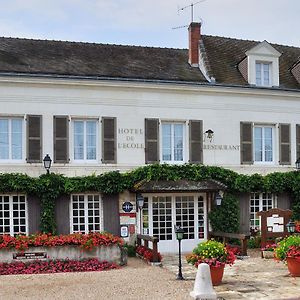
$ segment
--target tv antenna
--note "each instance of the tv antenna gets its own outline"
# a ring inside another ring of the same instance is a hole
[[[188,8],[191,8],[191,22],[193,22],[194,18],[194,6],[202,2],[207,1],[205,0],[201,0],[194,3],[191,3],[191,4],[184,7],[178,8],[178,15],[179,13],[179,12],[184,10]]]
[[[202,2],[207,1],[205,0],[201,0],[194,3],[191,3],[191,4],[184,7],[179,8],[178,6],[177,12],[179,15],[180,11],[183,11],[188,8],[191,8],[191,22],[193,22],[194,18],[194,6]],[[174,27],[171,29],[178,29],[188,27],[188,25],[184,25],[182,26]]]

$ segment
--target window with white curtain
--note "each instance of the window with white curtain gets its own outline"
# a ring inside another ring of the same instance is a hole
[[[24,159],[23,158],[23,122],[24,122],[22,118],[0,118],[0,160],[11,160],[15,161]]]
[[[274,137],[275,127],[273,126],[256,126],[255,124],[254,129],[254,161],[257,162],[271,163],[275,161],[274,158]]]
[[[259,86],[271,86],[271,75],[270,77],[271,68],[270,63],[256,62],[256,84]]]
[[[183,123],[163,122],[161,127],[162,135],[162,161],[167,162],[183,162],[184,160],[184,136],[185,124]]]
[[[97,161],[97,146],[98,124],[98,120],[73,120],[73,157],[74,161]]]

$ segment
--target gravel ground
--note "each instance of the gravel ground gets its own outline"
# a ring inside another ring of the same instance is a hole
[[[71,299],[151,299],[192,299],[189,294],[193,287],[194,281],[190,280],[186,281],[176,281],[174,275],[165,269],[158,267],[153,267],[149,266],[139,259],[130,258],[128,262],[128,266],[117,270],[104,271],[100,272],[70,273],[45,274],[35,275],[15,275],[1,276],[0,287],[0,300],[33,299],[39,300],[46,299],[62,299],[66,300]]]

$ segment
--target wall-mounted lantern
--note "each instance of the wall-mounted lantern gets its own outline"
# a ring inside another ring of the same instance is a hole
[[[49,169],[50,171],[52,161],[49,155],[50,154],[46,154],[46,155],[43,160],[44,167],[46,170],[48,175],[50,173]]]
[[[206,139],[210,141],[208,142],[212,142],[212,140],[214,135],[214,131],[210,129],[209,129],[205,131],[204,136],[204,140],[206,140]]]

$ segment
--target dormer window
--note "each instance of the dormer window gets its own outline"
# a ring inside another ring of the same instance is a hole
[[[256,85],[259,86],[271,86],[271,64],[266,62],[256,62]]]
[[[279,86],[279,58],[282,54],[266,41],[263,41],[252,48],[245,52],[246,56],[238,65],[238,68],[244,78],[250,85],[264,87],[268,87]]]

